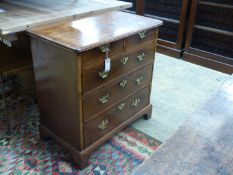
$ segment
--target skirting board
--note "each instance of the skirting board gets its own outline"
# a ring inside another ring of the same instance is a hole
[[[157,52],[161,53],[162,54],[167,55],[172,57],[177,58],[179,59],[181,55],[182,50],[180,50],[172,48],[157,44]]]
[[[203,57],[197,55],[191,54],[187,52],[184,52],[183,55],[183,60],[196,64],[202,66],[215,70],[219,71],[224,73],[231,74],[233,73],[233,65],[231,65],[216,61]]]

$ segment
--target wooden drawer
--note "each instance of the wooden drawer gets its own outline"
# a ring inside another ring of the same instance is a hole
[[[107,45],[102,45],[104,46],[97,47],[95,48],[82,53],[81,52],[82,64],[82,69],[89,69],[96,66],[97,65],[99,65],[103,63],[105,58],[106,58],[105,52],[102,52],[100,48],[105,46]],[[109,57],[112,58],[116,57],[122,54],[124,50],[124,43],[123,39],[122,39],[109,44]],[[93,59],[94,58],[96,59]]]
[[[132,49],[136,49],[134,48],[139,47],[143,45],[156,39],[156,37],[157,29],[151,29],[149,30],[145,30],[138,33],[134,35],[130,36],[127,38],[126,39],[126,52],[127,52]]]
[[[105,110],[106,110],[115,104],[123,98],[130,95],[130,94],[134,93],[138,90],[150,84],[152,78],[153,68],[153,64],[150,64],[146,66],[129,75],[127,75],[116,81],[111,85],[105,88],[103,88],[91,95],[86,96],[83,100],[83,104],[84,120],[85,122],[89,120],[94,116],[92,115],[97,115]]]
[[[122,123],[127,121],[128,119],[148,105],[149,105],[149,101],[150,87],[148,86],[137,93],[124,100],[123,100],[108,111],[103,115],[101,115],[93,120],[92,120],[84,125],[84,131],[85,147],[87,147],[93,143],[101,137],[118,126]]]
[[[83,93],[85,93],[102,85],[109,82],[134,70],[138,69],[138,68],[150,63],[153,62],[154,58],[154,49],[155,45],[154,44],[150,44],[150,45],[135,52],[127,54],[123,57],[119,57],[119,58],[112,61],[112,66],[111,70],[106,78],[102,78],[99,76],[100,72],[103,72],[103,65],[96,67],[93,69],[87,71],[83,71],[82,75],[83,89]]]

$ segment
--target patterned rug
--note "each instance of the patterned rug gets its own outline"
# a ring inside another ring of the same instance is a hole
[[[94,152],[89,161],[89,166],[80,172],[72,161],[69,153],[51,139],[46,141],[40,140],[38,131],[39,119],[38,107],[34,104],[29,104],[25,99],[18,97],[12,97],[8,98],[9,114],[13,119],[13,132],[10,134],[6,132],[6,121],[4,120],[2,110],[0,112],[0,173],[5,175],[12,174],[21,175],[25,174],[32,175],[36,174],[53,175],[69,175],[73,174],[92,175],[121,175],[130,174],[134,168],[135,168],[144,161],[143,160],[149,157],[161,143],[155,139],[131,127],[127,128],[115,136]]]

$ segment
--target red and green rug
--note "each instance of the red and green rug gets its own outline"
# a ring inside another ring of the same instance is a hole
[[[70,155],[61,147],[52,140],[45,140],[47,141],[40,140],[38,131],[39,119],[39,114],[37,106],[29,104],[22,98],[18,97],[16,100],[9,98],[10,105],[10,110],[9,115],[13,117],[14,130],[10,135],[6,133],[6,122],[3,116],[2,109],[0,112],[0,174],[9,175],[13,174],[20,175],[28,174],[29,175],[39,174],[50,175],[70,175],[74,174],[91,175],[122,175],[129,174],[148,157],[150,156],[161,143],[155,139],[133,128],[129,127],[124,130],[115,136],[94,152],[89,161],[90,165],[85,169],[80,172],[72,161]]]

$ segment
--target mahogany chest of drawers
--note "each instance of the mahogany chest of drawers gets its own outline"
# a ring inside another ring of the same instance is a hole
[[[67,21],[40,27],[33,29],[28,32],[31,37],[31,44],[39,107],[41,119],[40,130],[41,137],[50,136],[63,146],[70,152],[80,168],[85,168],[88,164],[88,158],[94,150],[122,129],[138,118],[144,116],[147,120],[151,115],[151,111],[150,96],[153,66],[158,27],[162,22],[157,20],[122,12],[112,12],[74,21]]]

